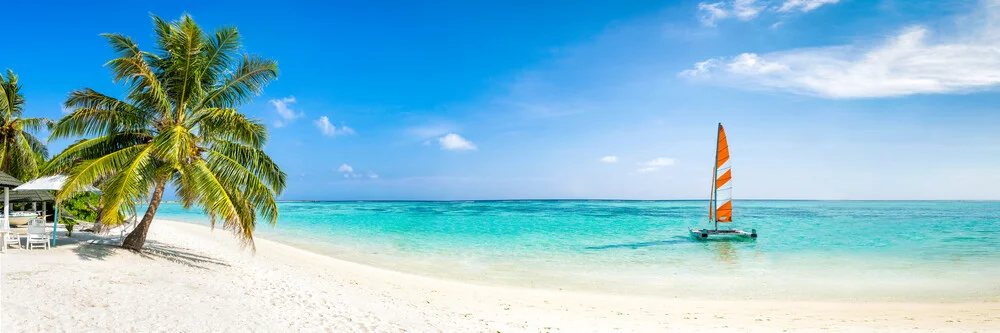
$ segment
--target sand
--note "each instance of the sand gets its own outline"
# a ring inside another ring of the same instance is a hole
[[[395,272],[329,257],[258,238],[256,256],[249,253],[225,232],[198,225],[159,220],[152,227],[143,255],[110,246],[95,244],[103,239],[86,233],[74,234],[73,243],[48,250],[11,250],[0,256],[0,330],[6,332],[385,332],[868,332],[1000,332],[1000,305],[997,301],[964,303],[811,302],[747,300],[704,300],[647,297],[478,285]]]

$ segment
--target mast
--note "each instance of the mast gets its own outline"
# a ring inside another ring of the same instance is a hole
[[[713,203],[715,195],[715,181],[716,183],[715,174],[716,172],[714,167],[715,163],[713,163],[713,175],[711,183],[712,187],[712,189],[710,193],[709,202],[710,207],[709,214],[709,218],[710,222],[714,221],[714,215],[715,211],[714,207],[714,203]]]
[[[718,124],[717,133],[715,155],[713,162],[712,190],[710,200],[710,219],[714,222],[715,230],[718,230],[718,220],[716,214],[716,207],[717,189],[716,187],[718,167],[718,161],[719,141],[721,130],[721,122]]]

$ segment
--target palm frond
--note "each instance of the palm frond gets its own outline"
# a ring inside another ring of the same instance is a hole
[[[0,75],[0,115],[5,115],[10,112],[6,86],[8,85],[4,76]]]
[[[152,120],[151,114],[137,107],[114,98],[99,93],[90,89],[84,89],[72,92],[65,104],[69,107],[77,107],[74,111],[62,118],[53,125],[49,140],[81,136],[102,135],[118,132],[135,132],[155,126]]]
[[[222,85],[209,92],[207,96],[199,107],[205,107],[234,108],[242,105],[261,93],[268,83],[276,79],[278,74],[277,62],[255,55],[245,54],[234,72],[226,76]]]
[[[207,162],[208,167],[212,172],[225,186],[229,190],[241,193],[241,196],[251,204],[269,224],[273,225],[277,222],[278,214],[278,210],[274,197],[276,193],[272,189],[272,187],[264,184],[260,177],[244,165],[242,165],[237,161],[221,154],[211,154]]]
[[[107,39],[113,50],[117,54],[121,57],[128,58],[134,58],[142,55],[142,52],[132,38],[119,33],[102,34]]]
[[[178,168],[180,164],[187,163],[186,159],[192,158],[196,157],[197,145],[197,139],[184,126],[174,126],[158,134],[151,143],[154,156]]]
[[[33,134],[26,132],[21,132],[20,135],[25,141],[28,145],[29,150],[43,159],[42,160],[48,159],[48,150],[45,144],[35,136]]]
[[[55,122],[47,118],[20,118],[20,121],[24,130],[33,132],[37,132],[45,130],[51,130],[54,128]]]
[[[2,99],[0,111],[0,118],[7,120],[18,117],[20,117],[23,111],[24,100],[20,93],[21,87],[18,81],[18,77],[12,70],[8,69],[6,72],[0,85],[3,86],[3,95],[0,99]]]
[[[219,82],[215,82],[222,78],[224,73],[232,67],[236,58],[234,55],[238,52],[241,46],[241,37],[236,27],[221,27],[216,30],[213,37],[209,41],[205,48],[206,58],[206,65],[202,90],[208,91]]]
[[[170,79],[166,81],[167,91],[171,93],[171,98],[176,109],[173,116],[179,121],[184,117],[189,105],[193,105],[192,101],[198,101],[203,94],[201,80],[206,62],[204,49],[206,42],[205,34],[189,15],[184,14],[179,21],[172,24],[172,30],[166,45],[161,46],[170,54],[171,60],[164,69],[166,77]]]
[[[71,169],[64,185],[57,198],[58,200],[68,199],[74,192],[78,192],[93,184],[97,179],[114,177],[125,171],[125,166],[139,159],[149,159],[149,151],[151,150],[148,144],[143,144],[128,147],[94,159],[82,161]]]
[[[201,110],[185,123],[188,127],[199,129],[201,137],[233,141],[257,147],[262,147],[267,141],[268,136],[266,126],[262,124],[259,120],[247,118],[244,114],[240,113],[234,109],[224,108],[210,108]]]
[[[100,179],[106,179],[102,187],[103,192],[102,196],[103,212],[102,221],[110,225],[117,225],[125,221],[126,213],[135,211],[134,205],[148,195],[154,176],[153,172],[156,168],[155,162],[150,153],[151,149],[147,143],[126,148],[97,159],[84,161],[72,168],[62,190],[57,195],[58,200],[66,199]]]
[[[95,159],[115,152],[125,148],[146,143],[151,141],[152,137],[148,132],[144,131],[138,132],[121,132],[89,139],[84,139],[72,144],[50,160],[40,171],[44,174],[52,174],[65,172],[81,161]]]
[[[247,169],[250,172],[258,177],[273,191],[275,195],[280,195],[284,190],[287,176],[269,156],[261,149],[232,142],[217,140],[213,140],[209,142],[207,150],[207,159],[210,164],[215,163],[217,159],[224,159],[231,160]]]
[[[38,172],[36,154],[32,151],[30,143],[24,137],[17,135],[10,139],[14,142],[7,144],[5,158],[1,163],[5,172],[18,179],[26,181],[36,177]]]
[[[125,83],[130,98],[135,102],[136,106],[145,109],[150,109],[163,110],[169,113],[172,106],[165,90],[161,82],[156,73],[146,60],[143,54],[137,54],[130,56],[124,56],[110,60],[107,64],[111,68],[114,82]],[[109,38],[116,38],[111,34],[104,34]]]
[[[215,175],[204,161],[199,160],[185,165],[184,172],[189,180],[183,186],[191,187],[190,192],[197,193],[197,200],[203,208],[205,213],[214,220],[221,220],[225,229],[231,231],[247,246],[254,250],[253,234],[256,224],[256,215],[249,203],[236,188],[226,188],[224,181]]]

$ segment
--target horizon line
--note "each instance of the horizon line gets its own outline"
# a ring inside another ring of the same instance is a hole
[[[669,202],[706,201],[709,199],[618,199],[596,198],[550,198],[548,199],[299,199],[277,200],[275,202],[505,202],[512,201],[516,202],[529,201],[622,201],[645,202]],[[787,199],[770,198],[766,199],[732,199],[735,201],[816,201],[839,202],[1000,202],[1000,199]]]

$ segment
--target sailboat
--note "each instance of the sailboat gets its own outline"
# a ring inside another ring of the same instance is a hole
[[[726,229],[719,229],[719,223],[728,224],[733,222],[732,213],[732,175],[729,160],[730,155],[726,135],[723,127],[721,123],[718,124],[716,156],[713,171],[712,188],[709,200],[709,221],[714,224],[714,229],[701,229],[691,228],[690,232],[692,236],[699,239],[718,238],[736,238],[755,239],[757,235],[755,228],[748,232],[742,230],[730,228]]]

